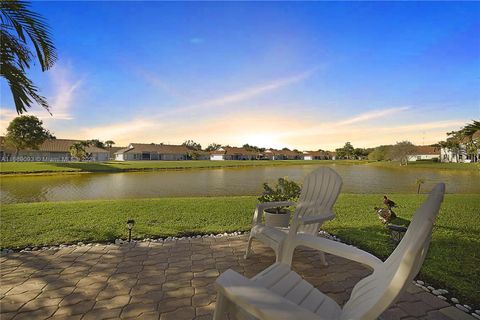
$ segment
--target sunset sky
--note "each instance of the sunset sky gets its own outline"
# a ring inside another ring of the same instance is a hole
[[[445,139],[445,132],[458,129],[480,115],[480,3],[476,2],[233,2],[61,2],[34,2],[31,8],[48,19],[60,60],[52,70],[41,74],[38,65],[29,73],[51,104],[53,117],[36,106],[27,113],[41,117],[47,127],[59,138],[114,140],[121,147],[131,142],[180,144],[189,138],[205,146],[212,142],[234,145],[252,144],[262,147],[289,147],[303,150],[339,148],[348,140],[356,147],[370,147],[408,139],[416,144],[430,144]],[[9,121],[16,116],[10,91],[5,81],[1,78],[0,133],[4,134]]]

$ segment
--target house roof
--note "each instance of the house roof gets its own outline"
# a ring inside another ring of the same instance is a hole
[[[428,146],[416,146],[416,155],[440,155],[440,148],[436,147]]]
[[[133,153],[139,153],[146,152],[164,154],[186,154],[192,150],[183,145],[177,145],[155,144],[151,144],[131,143],[128,147],[119,150],[114,153],[117,154],[130,152]],[[197,152],[201,154],[205,154],[205,152],[200,150],[195,152]]]
[[[109,147],[105,148],[109,153],[111,156],[115,154],[117,151],[127,148],[125,147]]]
[[[275,155],[295,156],[297,156],[301,154],[302,153],[290,150],[281,150],[273,149],[269,149],[264,152],[265,153],[269,153]]]
[[[222,155],[255,155],[255,156],[259,154],[259,152],[252,150],[248,150],[244,148],[232,147],[223,147],[218,150],[214,151],[213,151],[209,154]]]
[[[81,142],[81,140],[67,139],[49,139],[39,146],[38,150],[30,149],[25,149],[21,151],[31,151],[52,152],[69,152],[69,149],[74,143]],[[89,153],[108,153],[108,151],[104,149],[92,146],[86,147],[85,151]],[[0,139],[0,149],[3,150],[13,151],[13,153],[15,149],[5,144],[5,137],[1,136]]]
[[[114,153],[122,149],[124,149],[127,147],[108,147],[105,149],[112,153]]]
[[[303,153],[304,155],[317,156],[327,156],[334,155],[335,153],[327,151],[304,151]]]

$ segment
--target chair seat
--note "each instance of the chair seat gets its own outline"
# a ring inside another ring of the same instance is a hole
[[[296,272],[292,271],[287,264],[276,263],[255,276],[251,280],[257,284],[268,289],[290,301],[311,312],[328,319],[338,319],[342,311],[339,305],[333,299],[322,293],[300,277]]]
[[[284,240],[287,235],[289,229],[287,228],[282,228],[267,226],[264,224],[256,224],[252,229],[253,233],[255,234],[257,238],[260,237],[264,236],[265,238],[270,240],[274,242],[280,242]]]
[[[256,224],[251,230],[251,235],[272,248],[276,253],[279,247],[286,238],[287,236],[288,228],[279,228],[263,225],[265,224]]]

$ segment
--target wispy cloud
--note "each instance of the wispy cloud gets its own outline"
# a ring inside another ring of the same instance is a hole
[[[172,106],[166,109],[162,112],[156,112],[156,118],[163,118],[167,116],[183,115],[190,112],[200,111],[204,112],[208,110],[212,111],[219,107],[223,107],[234,104],[250,100],[268,93],[276,91],[307,79],[320,69],[320,67],[315,67],[297,74],[281,78],[274,79],[266,83],[259,84],[255,86],[238,90],[234,92],[227,93],[223,95],[200,101],[177,106]],[[191,97],[186,94],[181,92],[160,76],[137,66],[131,65],[131,70],[149,84],[174,97],[179,98],[184,101],[191,101]]]
[[[175,108],[168,112],[168,114],[177,113],[182,113],[190,111],[199,110],[212,109],[210,108],[220,107],[249,100],[261,95],[272,92],[305,80],[314,74],[320,67],[316,67],[295,75],[283,78],[276,79],[272,81],[242,90],[203,101],[183,107]]]
[[[141,68],[137,66],[131,66],[131,70],[138,76],[144,80],[149,84],[154,87],[159,89],[164,92],[172,96],[179,98],[185,99],[186,97],[182,94],[167,81],[163,79],[157,74],[155,74],[145,69]]]
[[[378,110],[375,110],[360,114],[351,118],[336,123],[337,126],[341,126],[350,125],[352,124],[364,122],[370,120],[381,118],[401,112],[409,109],[411,108],[407,106],[403,106],[405,107],[390,108]]]
[[[51,114],[44,109],[36,106],[28,110],[28,114],[34,115],[45,122],[46,126],[50,128],[53,123],[58,120],[72,120],[73,118],[71,111],[78,90],[83,83],[83,78],[72,80],[70,68],[63,66],[57,65],[54,69],[50,70],[48,74],[53,94],[47,97],[47,99],[51,107],[50,110]],[[9,122],[19,115],[14,111],[12,106],[2,106],[0,114],[0,129],[3,134],[8,126]]]
[[[143,142],[148,141],[149,136],[149,132],[153,132],[155,136],[158,136],[158,129],[162,127],[160,123],[147,119],[138,118],[130,121],[120,122],[112,124],[92,127],[80,129],[77,133],[79,135],[74,138],[85,139],[92,139],[109,140],[113,139],[117,144],[123,144],[125,145],[130,142],[136,142],[134,141]],[[142,140],[135,140],[143,136]],[[148,142],[154,142],[154,140]]]
[[[51,110],[54,120],[69,120],[73,119],[71,112],[72,105],[75,98],[75,94],[83,83],[83,79],[82,78],[71,81],[71,75],[69,69],[62,67],[58,67],[52,71],[51,77],[55,88],[55,95],[51,99]]]
[[[80,77],[74,78],[73,73],[69,66],[61,65],[57,65],[47,73],[49,77],[53,94],[47,97],[50,105],[50,114],[45,110],[36,108],[31,110],[31,113],[43,120],[50,123],[60,120],[73,120],[72,110],[78,91],[84,83],[84,77]]]

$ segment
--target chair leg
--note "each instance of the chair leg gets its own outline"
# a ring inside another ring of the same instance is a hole
[[[319,252],[321,261],[324,266],[328,266],[328,262],[326,260],[325,253],[322,251]]]
[[[278,254],[276,251],[277,257],[276,262],[282,263],[291,266],[293,258],[293,254],[294,248],[288,243],[283,243],[279,246],[278,250]]]
[[[251,250],[251,246],[253,239],[252,234],[250,234],[247,245],[246,251],[244,257],[246,259],[248,258]]]
[[[229,301],[225,298],[223,294],[218,293],[217,296],[216,304],[213,317],[213,320],[218,320],[225,319],[225,317],[226,312],[227,314]]]

